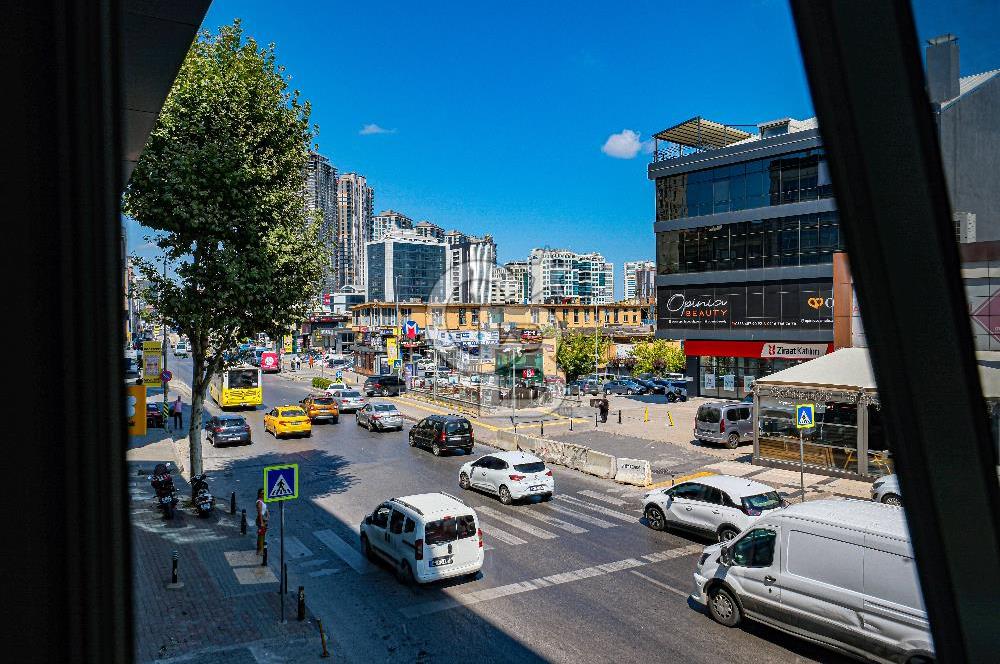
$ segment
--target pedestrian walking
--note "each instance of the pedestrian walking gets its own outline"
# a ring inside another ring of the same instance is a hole
[[[257,533],[257,555],[263,555],[265,538],[268,525],[268,508],[266,502],[264,502],[264,488],[258,490],[256,505],[257,513],[256,517]]]
[[[314,357],[311,353],[309,356],[308,363],[310,369],[314,368]]]
[[[607,422],[610,405],[608,399],[605,397],[601,397],[598,401],[598,407],[602,424]]]
[[[182,416],[183,410],[182,400],[180,396],[178,396],[175,401],[171,403],[170,412],[173,428],[181,429],[183,425],[183,420]]]

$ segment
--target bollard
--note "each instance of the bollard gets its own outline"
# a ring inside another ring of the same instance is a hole
[[[261,566],[268,566],[268,546],[265,540],[263,547],[263,554]]]
[[[544,419],[543,419],[541,420],[540,421],[540,434],[543,438],[544,436]]]
[[[622,413],[621,409],[619,409],[618,414],[618,424],[621,424],[622,422]]]
[[[246,511],[244,508],[242,511],[240,529],[241,535],[245,535],[247,531],[247,524]]]
[[[668,410],[667,415],[669,423],[669,426],[673,426],[675,425],[672,417],[672,415]]]
[[[647,405],[644,410],[644,417],[643,421],[648,423],[649,419],[649,410]]]
[[[179,553],[175,549],[172,553],[172,571],[171,584],[178,584],[178,571]]]
[[[595,411],[595,418],[594,425],[596,429],[598,426],[598,413],[599,412]]]
[[[320,633],[322,645],[322,651],[321,658],[326,658],[330,656],[330,655],[327,649],[327,641],[325,633],[323,629],[322,622],[321,620],[317,619],[317,623]]]
[[[297,619],[300,622],[305,620],[305,601],[304,586],[298,586],[298,596]]]
[[[230,509],[230,514],[235,516],[236,512],[236,496],[235,492],[231,492]]]
[[[574,422],[573,417],[572,410],[571,408],[570,423],[570,431],[573,431]]]

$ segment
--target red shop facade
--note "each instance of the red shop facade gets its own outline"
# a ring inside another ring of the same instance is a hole
[[[689,387],[689,394],[711,398],[730,399],[742,399],[751,391],[753,383],[756,379],[821,356],[833,351],[834,344],[824,342],[721,340],[686,340],[683,345],[687,359],[686,374],[693,379]]]

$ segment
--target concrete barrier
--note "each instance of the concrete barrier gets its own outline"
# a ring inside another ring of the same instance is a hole
[[[537,445],[542,439],[530,437],[519,434],[517,436],[517,449],[534,454],[536,453]]]
[[[582,470],[586,465],[589,448],[574,444],[564,443],[562,447],[562,458],[557,462],[563,465],[578,470]]]
[[[518,449],[518,439],[520,436],[509,431],[504,431],[498,430],[496,433],[495,447],[508,451],[513,451]]]
[[[645,460],[622,458],[617,458],[617,469],[614,478],[616,482],[624,483],[639,486],[646,486],[651,484],[651,466],[649,461]]]
[[[617,472],[618,464],[615,456],[598,452],[588,449],[586,452],[585,464],[578,470],[605,479],[613,479]]]

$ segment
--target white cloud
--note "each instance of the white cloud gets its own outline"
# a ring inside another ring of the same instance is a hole
[[[615,158],[624,159],[631,159],[635,157],[643,146],[639,133],[629,129],[622,130],[622,132],[610,135],[601,149],[607,155]]]
[[[374,123],[370,123],[365,125],[359,132],[360,135],[387,134],[396,133],[397,129],[386,129]]]

